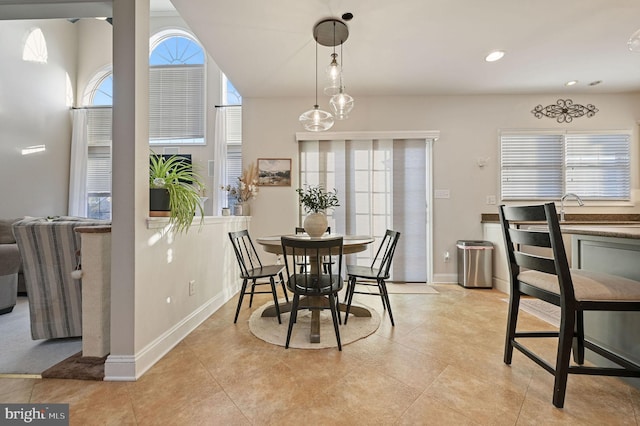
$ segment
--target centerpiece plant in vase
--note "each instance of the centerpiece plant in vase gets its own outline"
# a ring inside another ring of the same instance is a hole
[[[221,189],[227,191],[236,201],[234,213],[236,215],[250,215],[249,201],[257,196],[258,192],[258,167],[252,162],[248,167],[244,169],[242,175],[238,179],[237,185],[233,185],[221,186]]]
[[[196,211],[200,212],[202,225],[204,218],[204,212],[200,197],[204,186],[198,173],[194,171],[193,165],[184,161],[183,157],[176,155],[168,157],[152,153],[150,159],[149,173],[150,195],[150,216],[168,216],[173,230],[177,233],[187,232],[193,221]]]
[[[338,207],[339,203],[336,190],[330,191],[326,191],[322,185],[304,185],[306,187],[295,189],[299,196],[300,203],[307,213],[303,225],[306,232],[313,237],[320,237],[326,232],[328,225],[328,221],[326,215],[326,210],[330,208]]]

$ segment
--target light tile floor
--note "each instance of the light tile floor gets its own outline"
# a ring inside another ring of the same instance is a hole
[[[211,317],[136,382],[127,383],[40,379],[0,379],[0,402],[70,403],[71,425],[261,425],[265,424],[352,425],[524,425],[528,424],[635,425],[640,424],[640,391],[618,379],[604,377],[570,376],[564,409],[555,409],[551,403],[553,377],[516,351],[512,366],[503,365],[502,356],[507,304],[501,300],[506,295],[494,290],[465,289],[455,285],[437,285],[438,295],[394,294],[390,296],[396,320],[394,328],[385,315],[379,330],[374,335],[344,347],[342,353],[335,349],[313,350],[286,349],[260,341],[250,333],[247,323],[251,310],[244,305],[238,324],[232,322],[237,298],[233,299]],[[526,327],[551,328],[548,324],[526,313],[521,313],[521,324]],[[381,305],[375,296],[359,296],[362,302],[380,310]],[[552,342],[536,344],[553,359]],[[269,300],[267,295],[255,301],[253,310]]]

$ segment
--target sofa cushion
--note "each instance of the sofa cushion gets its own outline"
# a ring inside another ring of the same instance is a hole
[[[12,228],[12,224],[22,219],[23,218],[18,218],[14,219],[0,219],[0,244],[12,244],[16,243],[15,237]]]
[[[10,275],[18,273],[21,265],[21,260],[19,250],[17,244],[0,244],[0,276]]]

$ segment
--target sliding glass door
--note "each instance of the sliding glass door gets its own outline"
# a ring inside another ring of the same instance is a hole
[[[348,262],[369,265],[386,230],[391,229],[402,232],[393,262],[391,281],[427,282],[427,182],[427,145],[424,139],[391,139],[365,139],[301,140],[299,145],[301,185],[322,185],[329,190],[337,189],[340,206],[327,214],[332,231],[337,233],[373,236],[377,240],[367,251],[354,255]]]

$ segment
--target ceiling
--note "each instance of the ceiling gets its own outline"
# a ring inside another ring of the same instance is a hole
[[[313,96],[315,51],[312,28],[321,19],[351,12],[355,17],[347,23],[350,33],[339,59],[343,64],[347,91],[354,96],[469,94],[600,93],[640,92],[640,53],[628,51],[627,40],[640,26],[640,0],[630,0],[364,0],[150,0],[153,14],[175,14],[174,7],[204,45],[206,49],[244,97]],[[105,16],[103,10],[111,7],[111,0],[0,0],[0,19],[59,17]],[[330,59],[331,48],[319,46],[320,92],[326,67]],[[485,55],[496,48],[506,51],[505,57],[497,63],[484,62]],[[568,80],[579,80],[572,88],[563,86]],[[603,81],[595,86],[588,86],[593,81]]]
[[[640,53],[628,51],[627,40],[640,26],[640,0],[410,0],[289,0],[267,1],[245,0],[171,0],[177,10],[244,97],[301,96],[314,95],[314,44],[312,30],[315,23],[325,17],[339,17],[347,11],[355,16],[348,24],[350,35],[344,46],[343,64],[347,90],[351,95],[508,94],[553,93],[608,93],[640,91]],[[331,48],[319,46],[319,67],[321,80],[330,59]],[[505,57],[498,62],[486,63],[484,56],[495,48],[506,51]],[[564,87],[568,80],[579,80],[575,86]],[[597,79],[603,82],[595,87],[587,85]],[[165,3],[169,0],[151,0]]]

